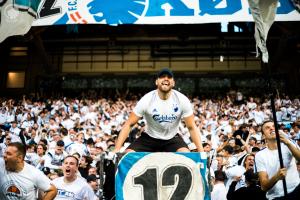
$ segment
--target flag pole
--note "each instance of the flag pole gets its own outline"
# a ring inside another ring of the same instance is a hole
[[[275,93],[275,89],[272,89],[271,80],[271,69],[270,64],[262,62],[265,69],[267,69],[266,78],[267,76],[267,86],[270,92],[271,92],[270,96],[272,113],[274,122],[276,139],[278,151],[279,160],[280,164],[280,168],[284,168],[283,160],[282,156],[282,152],[281,148],[279,132],[278,127],[278,123],[276,115],[275,102],[275,96],[274,98]],[[287,190],[286,179],[284,178],[282,179],[284,194],[284,196],[287,197]]]
[[[269,58],[266,41],[267,41],[267,36],[270,29],[275,19],[278,2],[278,0],[248,0],[249,5],[255,24],[255,31],[254,35],[256,40],[257,56],[259,55],[259,50],[261,53],[262,67],[263,67],[268,86],[267,87],[270,93],[271,107],[272,110],[275,129],[276,139],[280,164],[280,168],[284,168],[282,154],[278,129],[278,124],[276,116],[274,97],[275,92],[272,88],[271,83],[271,67],[268,63]],[[286,182],[285,178],[281,181],[283,182],[284,196],[287,197],[287,189]]]

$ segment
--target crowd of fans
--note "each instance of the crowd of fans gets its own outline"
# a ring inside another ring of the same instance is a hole
[[[21,100],[0,98],[0,157],[2,157],[8,144],[12,142],[21,142],[26,145],[26,162],[41,170],[52,180],[62,176],[62,166],[64,158],[70,155],[76,156],[80,161],[78,175],[84,178],[89,183],[98,199],[104,199],[102,178],[104,174],[99,174],[102,155],[112,151],[117,137],[124,123],[137,102],[138,96],[132,96],[128,98],[110,98],[96,97],[48,99],[36,99],[23,96]],[[272,119],[272,112],[270,108],[270,99],[262,97],[244,97],[240,92],[227,94],[229,96],[212,99],[195,97],[190,99],[194,107],[195,121],[202,135],[203,146],[209,157],[209,178],[211,186],[211,195],[213,200],[226,199],[238,199],[243,192],[239,190],[246,187],[251,187],[252,191],[256,191],[259,199],[265,198],[265,194],[259,187],[255,166],[255,153],[259,151],[265,147],[265,140],[261,133],[261,125],[263,121]],[[286,94],[275,99],[276,116],[279,123],[279,130],[285,132],[286,136],[296,144],[300,146],[300,102],[298,98],[291,99]],[[131,130],[130,136],[124,145],[123,150],[142,133],[147,125],[143,119]],[[192,151],[196,148],[190,139],[189,133],[183,122],[180,126],[179,133]],[[300,172],[299,162],[298,171]]]

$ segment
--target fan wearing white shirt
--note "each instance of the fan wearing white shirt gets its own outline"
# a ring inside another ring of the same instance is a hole
[[[173,89],[175,85],[175,82],[173,72],[167,68],[163,68],[158,74],[155,82],[157,89],[150,92],[143,96],[136,106],[123,126],[116,142],[114,153],[120,151],[123,144],[129,135],[131,130],[138,122],[142,117],[146,121],[145,132],[143,132],[139,138],[127,148],[127,152],[133,151],[146,152],[188,152],[190,151],[187,145],[179,135],[178,136],[179,125],[182,119],[184,120],[185,124],[189,131],[193,143],[196,145],[197,151],[203,151],[200,132],[195,123],[192,105],[187,97],[181,93]]]
[[[284,167],[282,169],[279,163],[278,150],[274,123],[271,121],[265,121],[262,126],[262,132],[265,137],[266,143],[266,148],[260,151],[256,154],[255,159],[257,170],[259,177],[262,189],[267,192],[267,199],[298,199],[300,195],[300,180],[296,164],[296,159],[299,163],[300,159],[300,149],[286,137],[284,133],[279,133],[280,137],[283,163]],[[284,196],[282,179],[286,179],[287,191],[287,197]]]
[[[54,179],[52,183],[57,187],[58,191],[57,195],[55,199],[56,200],[93,200],[95,195],[91,187],[86,181],[86,180],[78,176],[77,177],[79,163],[78,159],[74,156],[67,156],[64,160],[63,165],[62,167],[64,176]]]
[[[33,200],[37,200],[38,189],[46,193],[42,197],[43,200],[51,200],[55,197],[57,192],[56,188],[51,184],[49,179],[39,170],[25,162],[24,159],[26,153],[25,148],[21,143],[10,143],[7,148],[4,154],[4,160],[0,158],[0,193],[0,200],[12,199]]]

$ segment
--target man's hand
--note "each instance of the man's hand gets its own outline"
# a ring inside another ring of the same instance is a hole
[[[285,177],[287,173],[287,169],[286,168],[282,168],[280,169],[279,169],[276,175],[278,180],[283,180]]]
[[[287,135],[282,131],[279,131],[280,141],[284,143],[286,145],[288,145],[290,142],[290,140],[289,140]]]
[[[234,179],[232,180],[237,182],[241,180],[241,176],[235,176],[232,178]]]

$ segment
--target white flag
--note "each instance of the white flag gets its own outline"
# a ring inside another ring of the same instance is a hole
[[[36,12],[38,5],[40,2],[40,0],[33,0],[35,1],[29,0],[0,0],[0,11],[1,15],[0,22],[0,43],[6,39],[7,37],[15,35],[23,35],[27,33],[30,29],[33,22],[36,16]]]
[[[256,46],[257,56],[259,56],[259,53],[258,48],[262,53],[262,59],[264,63],[268,63],[269,57],[267,47],[266,45],[267,37],[269,30],[275,19],[278,2],[278,0],[248,0],[249,6],[251,10],[251,12],[255,22],[255,34]]]
[[[293,4],[295,8],[299,13],[300,11],[300,0],[291,0],[291,1]]]

